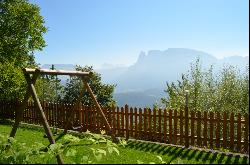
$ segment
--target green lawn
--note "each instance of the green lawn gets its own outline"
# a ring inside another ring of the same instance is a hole
[[[135,141],[129,139],[128,144],[125,148],[121,146],[119,147],[120,155],[114,154],[101,159],[100,164],[137,164],[139,159],[143,163],[148,163],[152,162],[159,163],[159,161],[156,156],[159,155],[163,158],[164,161],[168,163],[191,164],[249,164],[249,157],[244,157],[222,154],[181,148],[149,143]],[[31,146],[35,142],[40,142],[46,145],[48,144],[48,140],[43,137],[44,133],[38,129],[30,128],[25,128],[23,127],[18,129],[15,139],[24,143]],[[83,155],[87,155],[90,151],[89,148],[92,147],[94,148],[98,146],[94,145],[88,145],[84,142],[80,142],[80,143],[71,147],[77,149],[78,153],[77,159],[80,159]],[[7,135],[10,133],[11,127],[10,125],[0,124],[0,134]],[[65,163],[71,163],[71,161],[68,157],[63,156]],[[51,163],[57,163],[55,161]]]

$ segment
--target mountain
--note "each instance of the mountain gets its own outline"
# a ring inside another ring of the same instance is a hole
[[[138,106],[143,107],[148,106],[152,107],[152,106],[155,101],[159,101],[161,97],[166,96],[164,90],[166,86],[166,82],[176,82],[176,80],[180,79],[182,73],[186,73],[190,68],[190,64],[195,62],[198,57],[201,60],[202,68],[209,68],[210,64],[214,66],[214,73],[218,72],[224,65],[233,65],[242,71],[246,71],[246,65],[249,64],[249,56],[245,57],[239,56],[234,56],[226,57],[222,59],[217,59],[212,55],[205,52],[184,48],[170,48],[164,51],[158,50],[151,50],[146,53],[142,52],[140,53],[137,61],[132,65],[128,67],[118,66],[114,66],[109,64],[105,64],[102,68],[94,70],[101,74],[102,80],[104,83],[115,84],[117,85],[114,93],[114,97],[120,107],[125,104],[129,104],[131,106]],[[73,69],[75,65],[69,64],[55,64],[56,69]],[[52,66],[47,64],[42,67],[43,68]]]
[[[139,91],[154,88],[162,89],[166,84],[166,82],[170,82],[175,81],[180,78],[182,73],[186,73],[190,68],[190,64],[195,62],[197,58],[200,58],[203,68],[209,68],[210,65],[214,65],[215,71],[216,73],[224,65],[230,64],[236,66],[241,70],[245,70],[249,57],[233,56],[222,59],[218,59],[211,55],[207,53],[190,49],[182,48],[170,48],[164,51],[156,50],[152,50],[147,53],[141,52],[138,59],[136,63],[128,68],[126,72],[120,75],[114,82],[118,84],[116,88],[117,92],[134,91]]]

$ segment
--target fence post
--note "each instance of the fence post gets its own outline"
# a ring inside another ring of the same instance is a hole
[[[125,106],[125,126],[126,136],[126,140],[130,139],[129,138],[129,117],[128,112],[129,108],[127,104]]]
[[[188,131],[189,133],[188,126],[189,121],[188,116],[188,92],[190,91],[186,90],[185,91],[185,147],[188,148],[189,146],[189,142]]]

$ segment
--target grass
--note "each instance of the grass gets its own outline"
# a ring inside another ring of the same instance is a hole
[[[148,163],[152,162],[159,163],[159,161],[156,156],[158,155],[162,157],[164,161],[168,163],[181,164],[183,163],[188,164],[249,164],[249,158],[245,156],[241,156],[229,155],[217,153],[182,148],[151,143],[137,141],[133,140],[129,140],[127,145],[125,148],[121,146],[117,149],[120,151],[120,155],[112,154],[114,155],[109,155],[97,163],[104,164],[137,164],[139,159],[143,163]],[[18,141],[31,145],[35,142],[40,142],[46,145],[49,144],[47,139],[43,137],[44,133],[42,129],[32,128],[34,127],[28,128],[22,126],[22,128],[19,128],[15,137]],[[96,145],[88,145],[84,142],[80,142],[80,143],[71,147],[77,149],[79,154],[76,159],[81,159],[82,156],[89,154],[90,150],[88,149],[91,147],[99,147]],[[0,134],[9,135],[12,127],[8,124],[0,124]],[[72,160],[68,159],[67,157],[63,156],[65,163],[71,163]],[[56,160],[53,162],[51,163],[56,163]]]

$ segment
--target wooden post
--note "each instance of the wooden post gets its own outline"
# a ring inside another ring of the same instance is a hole
[[[142,110],[143,109],[139,108],[139,139],[143,138],[142,137]]]
[[[194,124],[195,118],[195,114],[193,110],[191,110],[191,145],[194,146],[194,140],[195,142],[194,135]]]
[[[163,127],[164,137],[164,143],[168,142],[167,141],[167,111],[168,110],[164,109],[164,123]]]
[[[230,115],[230,149],[232,149],[233,151],[234,147],[234,114],[233,111]]]
[[[220,114],[218,111],[216,114],[216,121],[217,119],[216,126],[216,148],[219,148],[220,146],[220,129],[221,131],[220,124]]]
[[[100,113],[103,120],[104,120],[104,124],[106,125],[106,128],[108,132],[111,136],[113,140],[113,141],[117,142],[118,140],[114,135],[112,132],[112,130],[102,110],[93,93],[89,85],[86,81],[85,79],[82,79],[84,84],[87,89],[87,90],[90,94],[91,98],[93,99],[94,103],[97,108],[99,113]]]
[[[185,93],[186,91],[185,100],[185,147],[188,148],[189,146],[189,136],[188,138],[189,134],[188,131],[189,133],[188,126],[189,122],[188,115],[188,92],[190,91],[186,90]]]
[[[44,113],[41,105],[35,90],[34,84],[31,81],[30,76],[27,76],[26,79],[29,86],[31,90],[31,94],[35,102],[37,107],[38,107],[39,112],[42,118],[42,123],[45,130],[45,132],[50,142],[50,144],[55,144],[55,139],[54,141],[53,136],[49,127],[49,125],[47,121],[46,117]],[[58,155],[56,156],[58,164],[63,164],[63,163],[62,159],[60,155]],[[38,74],[37,72],[36,74]]]
[[[244,133],[244,147],[243,148],[245,153],[249,153],[249,114],[245,114],[244,117],[245,121],[244,126],[245,124]]]
[[[173,137],[172,124],[172,109],[170,109],[169,112],[169,143],[172,144],[173,143],[172,139]]]
[[[207,113],[205,110],[204,115],[204,124],[203,137],[204,141],[203,142],[203,146],[206,146],[207,148],[207,120],[208,122],[207,117]]]
[[[129,108],[127,104],[125,106],[125,125],[126,139],[127,141],[129,138],[129,117],[128,112]]]
[[[135,139],[138,139],[138,117],[136,116],[138,116],[137,112],[137,108],[135,106]]]
[[[173,144],[176,144],[177,142],[177,121],[178,123],[177,115],[177,111],[175,108],[174,113],[174,117],[173,115],[174,123],[174,133],[173,140]]]
[[[201,146],[201,113],[202,112],[198,111],[197,116],[197,145],[200,146]]]
[[[241,130],[242,132],[241,127],[241,115],[242,114],[238,113],[237,128],[237,148],[236,148],[239,153],[241,150]]]
[[[180,110],[180,145],[183,145],[183,110]]]
[[[27,91],[25,95],[24,99],[22,103],[16,111],[15,123],[14,124],[10,134],[10,137],[14,137],[16,133],[18,127],[23,115],[23,112],[28,103],[28,100],[31,95],[31,90],[29,85],[27,88]],[[34,74],[32,78],[32,81],[31,82],[35,84],[36,80],[38,76],[38,74]],[[29,76],[27,73],[26,74],[24,69],[23,71],[25,78]]]

